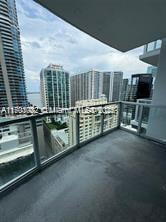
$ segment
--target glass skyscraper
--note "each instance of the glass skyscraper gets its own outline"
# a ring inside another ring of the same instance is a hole
[[[27,100],[26,90],[25,83],[25,79],[22,54],[20,39],[20,33],[19,29],[17,16],[16,5],[15,0],[0,0],[0,107],[10,107],[21,106],[23,107],[28,105]]]
[[[51,108],[68,108],[70,105],[70,91],[69,73],[64,70],[62,66],[51,64],[46,68],[42,69],[40,75],[40,80],[41,94],[42,104],[44,107]]]

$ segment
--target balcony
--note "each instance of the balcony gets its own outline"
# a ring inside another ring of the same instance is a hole
[[[159,58],[161,45],[161,40],[156,40],[158,41],[151,42],[147,44],[144,46],[144,50],[143,55],[140,55],[139,59],[144,62],[157,67],[158,65]]]
[[[83,111],[79,112],[72,111],[64,114],[54,113],[49,113],[1,122],[1,128],[5,129],[4,133],[10,128],[10,135],[15,136],[12,143],[1,143],[1,148],[5,149],[7,154],[14,152],[8,160],[4,158],[5,151],[1,151],[1,168],[0,172],[1,186],[1,194],[3,197],[0,201],[0,209],[1,221],[62,221],[156,221],[158,222],[166,220],[166,176],[165,172],[166,162],[165,142],[166,137],[162,136],[158,137],[159,128],[156,128],[154,137],[150,136],[148,127],[152,112],[154,119],[160,112],[160,119],[166,111],[166,107],[162,106],[154,106],[150,104],[138,103],[119,102],[105,105],[101,105],[110,112],[90,114]],[[55,131],[53,122],[49,122],[57,115],[67,123],[65,130],[61,135],[62,129]],[[88,129],[85,133],[79,121],[84,117]],[[69,135],[68,140],[64,139],[64,132]],[[22,153],[25,147],[31,152]],[[133,119],[139,124],[133,125]],[[13,146],[17,147],[16,154]],[[50,135],[48,128],[52,130]],[[13,189],[15,191],[6,194]],[[5,138],[6,134],[1,137]],[[147,127],[143,127],[146,123]],[[101,108],[101,106],[94,107]]]

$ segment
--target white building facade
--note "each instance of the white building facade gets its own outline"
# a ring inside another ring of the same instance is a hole
[[[70,77],[71,91],[71,106],[75,106],[76,101],[92,99],[99,99],[103,93],[106,97],[108,102],[115,101],[119,101],[121,92],[123,76],[123,72],[117,71],[119,72],[100,72],[95,70],[91,70],[91,71],[84,73],[78,74]]]

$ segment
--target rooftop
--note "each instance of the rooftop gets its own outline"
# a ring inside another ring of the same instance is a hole
[[[130,133],[121,130],[117,130],[109,134],[92,142],[52,165],[12,192],[0,200],[0,222],[14,222],[18,221],[29,222],[38,221],[43,222],[62,221],[73,222],[77,221],[82,222],[89,221],[120,222],[118,221],[128,222],[132,221],[151,222],[166,222],[166,175],[165,171],[166,167],[166,151],[163,146],[139,137]]]

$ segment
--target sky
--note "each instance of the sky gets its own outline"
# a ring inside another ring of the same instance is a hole
[[[26,81],[27,91],[40,91],[40,73],[41,69],[47,67],[50,63],[59,64],[72,75],[94,69],[101,71],[123,71],[125,78],[129,78],[133,73],[144,73],[147,69],[147,65],[139,60],[139,55],[141,55],[143,51],[143,46],[130,51],[123,53],[110,47],[79,30],[69,24],[53,14],[32,0],[16,0],[17,11],[20,30],[21,40]]]

